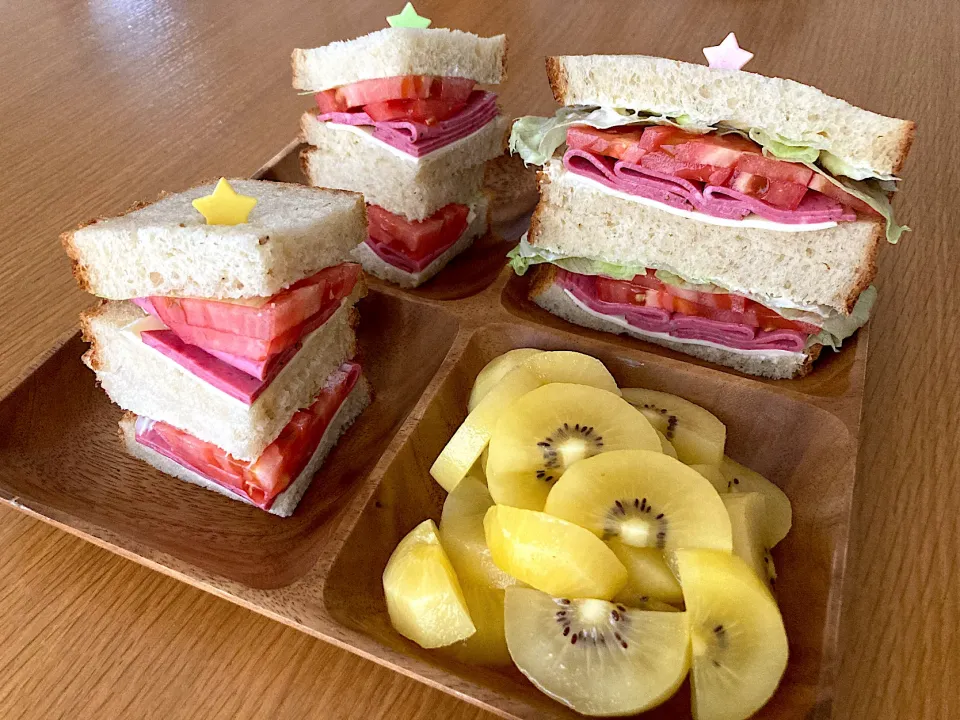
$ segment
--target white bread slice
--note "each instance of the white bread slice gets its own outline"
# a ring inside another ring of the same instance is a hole
[[[707,281],[762,302],[764,298],[789,300],[800,305],[821,305],[846,314],[876,275],[876,257],[884,237],[884,226],[880,218],[840,223],[831,229],[797,232],[721,226],[685,218],[581,184],[577,175],[567,171],[559,159],[551,159],[540,174],[541,199],[530,223],[529,243],[559,253],[669,271],[693,281]]]
[[[562,287],[555,283],[556,270],[553,265],[538,265],[532,279],[529,297],[537,305],[557,316],[577,325],[598,331],[626,335],[649,342],[748,374],[775,379],[790,379],[807,375],[819,354],[822,346],[816,345],[801,353],[785,352],[774,353],[728,350],[715,346],[665,338],[661,335],[648,333],[637,328],[627,328],[611,319],[601,318],[584,310]]]
[[[372,129],[318,121],[316,111],[308,111],[301,116],[301,140],[331,156],[346,156],[363,163],[355,168],[362,175],[344,189],[363,193],[365,185],[377,186],[384,182],[383,172],[397,176],[400,182],[439,182],[443,178],[485,163],[504,154],[510,122],[505,116],[499,115],[474,133],[419,158],[415,158],[382,142],[372,136]]]
[[[455,257],[470,247],[476,239],[486,233],[489,223],[489,200],[483,194],[470,205],[475,216],[460,238],[449,248],[420,272],[410,273],[394,266],[381,259],[365,242],[357,246],[353,252],[354,258],[361,263],[365,272],[404,288],[414,288],[428,281],[438,273]]]
[[[292,54],[293,85],[296,90],[318,92],[363,80],[406,75],[425,75],[463,77],[484,84],[498,84],[505,78],[506,50],[506,35],[484,38],[460,30],[441,29],[386,28],[352,40],[334,42],[326,46],[312,49],[295,49]]]
[[[162,198],[151,204],[141,204],[121,216],[97,220],[60,236],[64,247],[74,264],[74,275],[82,289],[104,298],[118,300],[153,295],[189,296],[208,298],[240,298],[269,296],[326,267],[348,261],[350,251],[366,237],[366,208],[359,194],[257,180],[231,179],[230,184],[237,193],[258,198],[247,223],[233,226],[207,225],[203,216],[191,205],[193,200],[213,192],[213,182]]]
[[[249,406],[214,387],[141,341],[136,334],[124,329],[146,314],[129,301],[107,302],[81,316],[82,337],[92,344],[82,361],[94,371],[100,384],[113,402],[128,411],[170,424],[223,449],[239,460],[255,460],[277,436],[296,411],[311,404],[330,374],[356,353],[354,296],[344,300],[343,304],[325,324],[304,339],[302,348],[254,402]]]
[[[551,56],[546,59],[547,73],[555,97],[562,105],[597,105],[676,115],[685,114],[697,122],[713,125],[719,122],[744,130],[756,128],[797,141],[815,138],[823,143],[823,148],[851,165],[882,174],[895,174],[900,171],[915,133],[914,122],[883,116],[857,107],[793,80],[770,77],[744,71],[718,69],[674,60],[636,55]]]
[[[362,193],[365,201],[412,220],[423,220],[448,203],[468,204],[480,191],[483,183],[485,149],[475,154],[467,154],[462,163],[451,157],[449,161],[417,163],[384,149],[373,139],[342,129],[332,129],[329,123],[314,123],[309,142],[320,143],[304,149],[301,154],[301,168],[310,185],[337,188]],[[499,143],[504,129],[497,120],[497,139]],[[489,143],[490,152],[496,143]]]
[[[318,471],[341,436],[370,403],[370,390],[366,379],[362,375],[334,416],[305,468],[284,492],[278,495],[267,512],[282,517],[289,517],[293,513]],[[121,438],[128,453],[166,474],[207,489],[247,504],[252,504],[249,500],[216,483],[209,480],[152,449],[136,442],[136,414],[126,413],[119,423]]]

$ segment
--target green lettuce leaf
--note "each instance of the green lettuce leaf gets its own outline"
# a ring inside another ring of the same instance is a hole
[[[895,175],[878,173],[870,170],[856,167],[846,162],[829,152],[825,150],[820,153],[820,163],[824,169],[835,176],[841,176],[855,180],[867,180],[871,178],[886,182],[892,182],[896,183],[899,179]]]
[[[797,162],[813,163],[818,160],[821,148],[815,144],[793,141],[778,135],[772,135],[754,127],[747,134],[748,138],[761,145],[765,153],[782,160]]]
[[[646,273],[646,267],[622,265],[588,258],[567,256],[532,246],[528,242],[526,236],[523,236],[517,246],[508,253],[509,263],[514,271],[519,275],[523,275],[532,265],[544,263],[551,263],[567,271],[587,275],[603,275],[620,280],[632,280],[636,275]]]
[[[822,344],[836,350],[840,348],[843,342],[867,322],[869,318],[877,298],[877,289],[873,286],[869,286],[859,297],[850,315],[844,315],[836,314],[824,320],[821,332],[810,339],[810,344]]]
[[[818,166],[811,163],[803,163],[809,168],[837,186],[864,202],[879,213],[886,220],[886,238],[889,243],[896,245],[903,233],[911,229],[907,226],[898,224],[894,219],[893,210],[888,194],[896,189],[893,182],[873,179],[869,180],[855,180],[845,177],[837,178]]]

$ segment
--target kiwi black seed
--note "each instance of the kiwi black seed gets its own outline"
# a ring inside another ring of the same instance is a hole
[[[629,644],[622,634],[629,625],[630,618],[627,614],[627,608],[622,605],[616,605],[605,619],[606,628],[601,628],[595,623],[584,623],[574,609],[569,609],[570,599],[559,598],[554,601],[563,608],[554,614],[558,629],[563,637],[567,637],[572,645],[588,643],[594,646],[603,646],[609,643],[615,643],[625,649],[629,648]]]
[[[623,522],[635,518],[640,518],[657,523],[656,543],[655,547],[661,549],[665,547],[668,531],[668,521],[663,512],[657,512],[645,497],[620,500],[615,500],[613,506],[608,509],[603,531],[603,539],[606,540],[620,535],[620,526]]]
[[[537,469],[536,474],[537,479],[552,483],[562,472],[562,464],[557,448],[562,443],[572,439],[584,441],[588,447],[583,457],[589,457],[603,450],[603,439],[602,435],[597,434],[594,427],[577,423],[572,426],[568,423],[564,423],[543,440],[537,443],[541,451],[545,467]]]
[[[669,440],[674,440],[676,428],[679,422],[679,418],[674,414],[669,414],[668,409],[657,406],[651,403],[644,403],[642,406],[643,409],[647,409],[665,416],[667,416],[667,427],[663,435]]]

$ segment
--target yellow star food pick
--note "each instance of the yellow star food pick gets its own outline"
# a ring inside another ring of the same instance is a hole
[[[225,178],[221,177],[211,195],[199,198],[192,202],[193,206],[205,217],[208,225],[234,225],[247,223],[250,212],[258,202],[256,198],[240,195],[234,191]]]
[[[392,27],[421,28],[425,28],[429,27],[432,21],[427,18],[419,16],[411,3],[407,2],[400,14],[387,17],[388,24]]]

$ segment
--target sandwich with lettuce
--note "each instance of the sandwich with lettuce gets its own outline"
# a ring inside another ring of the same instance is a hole
[[[579,325],[646,340],[754,375],[786,379],[807,374],[824,347],[836,349],[868,319],[875,297],[876,257],[883,243],[896,243],[907,229],[895,220],[891,203],[916,128],[912,122],[877,115],[794,81],[652,57],[594,55],[547,58],[547,73],[556,100],[563,106],[553,117],[523,117],[514,122],[509,146],[529,164],[541,165],[539,203],[527,235],[510,255],[516,273],[534,272],[530,299],[551,312]]]

